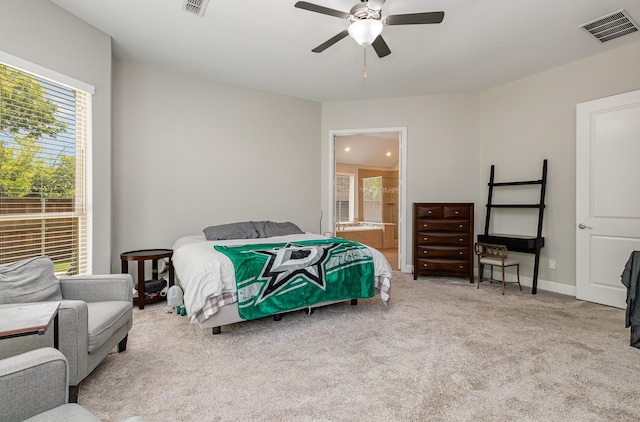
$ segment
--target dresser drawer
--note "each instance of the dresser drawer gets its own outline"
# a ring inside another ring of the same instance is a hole
[[[436,245],[432,246],[418,246],[417,251],[418,259],[424,258],[441,257],[445,257],[453,259],[464,259],[468,258],[469,254],[469,250],[468,246],[449,246]]]
[[[459,232],[469,232],[469,228],[470,224],[468,220],[444,220],[442,219],[438,220],[422,219],[418,219],[418,231],[436,231]]]
[[[436,272],[443,271],[447,272],[464,273],[468,272],[470,268],[468,260],[455,260],[457,261],[442,259],[417,259],[417,270],[422,273],[432,271]]]
[[[416,213],[415,218],[431,217],[438,218],[443,218],[443,206],[417,206],[416,209]]]
[[[452,233],[422,232],[418,234],[417,241],[417,245],[431,245],[435,244],[452,245],[465,245],[469,248],[470,240],[470,235],[466,233],[462,234]]]
[[[470,218],[470,211],[469,207],[463,206],[443,206],[443,218]]]

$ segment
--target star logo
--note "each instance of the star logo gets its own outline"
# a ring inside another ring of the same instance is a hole
[[[329,251],[339,245],[338,242],[318,245],[300,245],[288,244],[281,248],[276,248],[266,251],[255,251],[255,253],[267,255],[269,258],[262,271],[260,278],[268,280],[255,304],[259,303],[281,291],[294,277],[301,276],[309,282],[324,290],[326,289],[322,266],[329,253]]]

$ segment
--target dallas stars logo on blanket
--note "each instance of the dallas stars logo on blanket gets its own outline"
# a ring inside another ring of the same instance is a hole
[[[292,244],[288,244],[282,248],[275,248],[269,251],[256,251],[255,253],[267,255],[270,258],[264,268],[260,277],[269,280],[257,300],[257,304],[269,297],[285,287],[289,281],[296,276],[299,275],[320,288],[324,291],[326,289],[322,267],[328,255],[328,251],[340,245],[336,244],[297,246]]]
[[[233,246],[215,246],[216,250],[228,256],[234,264],[236,279],[239,312],[242,319],[253,319],[311,305],[322,302],[371,297],[374,295],[374,270],[373,259],[368,248],[361,244],[341,239],[329,239],[327,240],[303,241],[288,243]]]

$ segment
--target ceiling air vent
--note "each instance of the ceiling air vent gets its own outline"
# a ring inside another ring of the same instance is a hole
[[[183,0],[182,6],[182,10],[188,13],[193,14],[199,16],[203,16],[206,8],[208,4],[209,0]]]
[[[621,10],[584,24],[580,26],[582,28],[592,35],[598,40],[603,43],[640,30],[637,24],[632,19],[625,10]]]

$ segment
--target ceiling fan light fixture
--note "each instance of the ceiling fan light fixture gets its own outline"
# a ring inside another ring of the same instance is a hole
[[[376,38],[382,33],[383,25],[381,21],[374,19],[363,19],[354,21],[349,27],[348,30],[349,35],[360,45],[364,47],[371,45]]]

